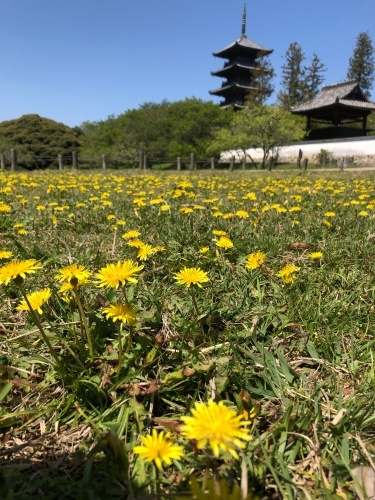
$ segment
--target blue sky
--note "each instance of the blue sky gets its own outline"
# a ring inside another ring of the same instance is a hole
[[[212,52],[222,49],[240,36],[244,0],[0,0],[0,94],[1,98],[0,121],[17,118],[24,114],[33,113],[73,126],[79,125],[83,122],[104,120],[110,115],[117,115],[147,102],[175,101],[193,97],[219,102],[218,98],[210,96],[208,91],[221,86],[221,79],[210,75],[210,71],[221,68],[224,61],[212,56]],[[277,92],[284,55],[290,43],[295,41],[300,44],[309,62],[314,52],[328,68],[325,74],[325,85],[345,80],[349,61],[359,32],[367,31],[375,44],[375,0],[324,0],[247,1],[247,37],[274,51],[270,59],[277,75],[275,82]]]

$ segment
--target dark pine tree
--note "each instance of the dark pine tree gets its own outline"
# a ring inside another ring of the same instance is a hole
[[[368,32],[362,32],[358,35],[352,57],[349,60],[349,66],[347,74],[347,78],[351,80],[353,79],[358,82],[365,96],[369,99],[371,96],[371,92],[374,76],[375,69],[374,56],[374,48]]]
[[[286,108],[289,109],[305,100],[305,96],[306,92],[305,87],[305,73],[303,64],[305,57],[301,47],[297,42],[294,42],[289,45],[285,55],[285,63],[282,67],[282,73],[281,86],[282,88],[278,95],[278,100],[281,105]]]
[[[323,74],[327,69],[325,65],[321,61],[317,54],[314,53],[311,61],[310,65],[304,68],[305,74],[305,100],[309,100],[316,96],[319,92],[321,90],[321,86],[325,79]]]
[[[273,94],[274,88],[272,81],[275,75],[275,72],[270,61],[268,56],[264,56],[259,63],[256,69],[253,70],[251,79],[253,90],[249,92],[246,101],[248,103],[255,103],[260,105],[264,105],[268,98]]]

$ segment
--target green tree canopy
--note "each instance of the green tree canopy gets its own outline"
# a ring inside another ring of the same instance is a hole
[[[373,83],[375,70],[374,53],[374,49],[371,38],[367,32],[363,32],[358,35],[352,57],[349,60],[349,66],[347,74],[347,78],[351,80],[353,79],[358,82],[365,96],[369,99],[371,96],[371,91]]]
[[[264,56],[259,62],[258,66],[252,71],[252,75],[251,84],[253,86],[253,90],[249,92],[246,102],[251,103],[259,104],[263,105],[272,94],[274,90],[274,87],[272,82],[275,76],[275,72],[268,56]]]
[[[264,106],[256,104],[250,104],[249,107],[235,113],[230,126],[219,130],[216,134],[215,139],[211,145],[211,152],[214,153],[225,150],[235,150],[239,153],[246,155],[246,150],[250,148],[262,148],[263,154],[262,167],[264,168],[267,161],[270,155],[276,157],[280,147],[294,141],[302,139],[304,134],[303,120],[293,115],[282,106],[272,105]]]
[[[305,72],[303,64],[305,57],[301,47],[297,42],[294,42],[289,45],[285,55],[285,63],[282,67],[281,90],[278,95],[278,102],[285,108],[290,109],[304,100],[305,96]]]
[[[41,117],[36,114],[29,114],[13,120],[0,122],[0,149],[1,153],[9,157],[10,149],[13,148],[17,150],[18,163],[25,168],[30,169],[43,169],[57,164],[57,156],[60,154],[64,156],[68,155],[71,157],[73,151],[79,151],[82,138],[82,131],[78,128],[72,129],[65,125],[46,118]]]
[[[318,94],[325,79],[323,74],[327,69],[325,65],[321,61],[318,55],[314,53],[309,66],[304,66],[305,78],[305,96],[306,100],[310,100]]]
[[[85,135],[83,153],[91,157],[103,154],[107,154],[113,158],[126,157],[136,157],[139,151],[143,151],[150,159],[158,160],[187,155],[191,152],[195,152],[199,156],[206,156],[206,150],[212,139],[216,130],[229,123],[233,114],[233,109],[224,110],[210,101],[204,101],[194,98],[190,98],[182,101],[154,103],[145,103],[137,109],[129,110],[117,117],[110,117],[104,121],[94,123],[86,122],[81,125]]]

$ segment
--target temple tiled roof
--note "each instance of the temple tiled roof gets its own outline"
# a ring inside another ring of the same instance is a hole
[[[353,80],[337,84],[324,87],[318,95],[308,102],[292,108],[292,113],[303,114],[316,110],[334,105],[340,105],[346,107],[368,110],[370,111],[375,110],[375,103],[369,102],[364,96],[357,82]]]

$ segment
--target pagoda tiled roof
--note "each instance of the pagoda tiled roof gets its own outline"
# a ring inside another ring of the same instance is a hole
[[[237,39],[232,43],[223,49],[219,51],[213,53],[214,56],[219,57],[226,58],[232,53],[234,49],[238,48],[248,50],[252,50],[265,55],[272,53],[274,49],[268,49],[256,43],[244,35],[243,35]]]
[[[208,92],[213,95],[215,95],[215,94],[219,95],[227,93],[227,91],[234,89],[238,89],[248,91],[249,91],[255,88],[254,87],[237,83],[238,82],[231,82],[219,88]]]
[[[247,64],[235,62],[225,65],[225,66],[219,70],[213,71],[210,73],[214,76],[218,76],[226,73],[233,69],[237,68],[239,69],[250,70],[257,69],[257,66],[254,66],[254,64]]]
[[[308,102],[292,108],[292,112],[298,114],[304,114],[333,106],[337,106],[355,109],[359,109],[371,111],[375,111],[375,104],[367,100],[360,89],[358,82],[354,80],[323,87],[320,93]]]

